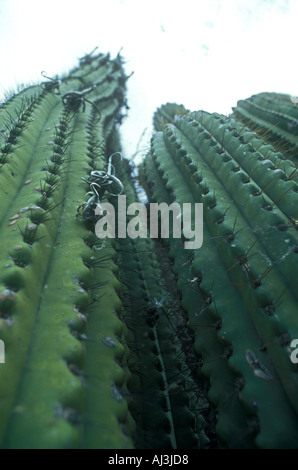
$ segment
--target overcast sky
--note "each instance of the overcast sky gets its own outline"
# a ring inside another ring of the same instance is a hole
[[[4,98],[5,93],[22,83],[36,83],[42,80],[41,71],[45,70],[49,76],[64,74],[78,64],[78,59],[98,46],[97,52],[110,52],[113,59],[121,49],[126,62],[125,67],[127,74],[135,72],[128,82],[128,93],[129,115],[123,123],[122,136],[124,155],[129,158],[133,155],[142,132],[147,128],[147,141],[150,135],[153,114],[157,107],[169,101],[177,102],[193,110],[203,109],[211,112],[229,113],[238,100],[259,92],[272,91],[298,95],[298,68],[297,39],[298,0],[114,0],[0,0],[0,103]]]

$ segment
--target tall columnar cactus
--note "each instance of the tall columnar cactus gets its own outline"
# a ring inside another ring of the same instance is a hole
[[[115,252],[112,245],[103,252],[80,214],[80,207],[86,203],[89,186],[82,178],[87,179],[92,170],[105,170],[108,156],[107,142],[121,118],[121,110],[125,104],[125,76],[120,55],[112,61],[108,55],[100,55],[81,61],[81,65],[61,81],[52,79],[23,91],[8,100],[0,109],[1,142],[0,167],[1,195],[0,216],[1,220],[0,322],[0,336],[5,345],[5,361],[0,370],[0,441],[2,447],[131,447],[130,429],[133,424],[125,401],[118,392],[118,387],[125,387],[128,373],[114,361],[125,353],[119,341],[123,332],[122,323],[116,315],[121,307],[113,257]]]
[[[154,118],[156,131],[152,139],[151,150],[142,167],[143,178],[153,201],[204,203],[204,240],[202,248],[194,251],[187,270],[182,268],[188,262],[180,239],[170,238],[169,247],[182,296],[182,304],[189,317],[188,323],[195,336],[195,349],[198,354],[201,372],[210,379],[209,398],[218,411],[217,434],[227,447],[262,447],[266,448],[297,447],[298,438],[297,397],[298,384],[297,365],[290,361],[290,341],[298,337],[297,304],[297,266],[298,240],[296,228],[298,199],[296,169],[293,163],[247,128],[230,117],[204,112],[190,112],[176,105],[167,104],[159,109]]]

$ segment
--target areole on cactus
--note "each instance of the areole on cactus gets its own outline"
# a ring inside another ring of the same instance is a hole
[[[43,76],[47,81],[17,93],[0,107],[0,240],[0,345],[6,361],[0,364],[0,448],[145,449],[277,448],[298,448],[297,365],[291,359],[292,341],[298,337],[297,304],[297,185],[296,160],[298,108],[287,95],[263,93],[238,102],[231,116],[201,111],[192,112],[172,102],[161,106],[154,115],[155,128],[148,153],[139,167],[138,183],[147,194],[146,208],[152,203],[203,204],[204,222],[203,245],[197,249],[185,249],[186,236],[162,238],[120,237],[99,239],[95,229],[99,216],[94,210],[107,201],[117,209],[118,195],[125,195],[128,204],[139,203],[134,165],[122,157],[118,129],[126,103],[125,90],[126,77],[120,53],[114,60],[107,54],[94,54],[97,48],[80,60],[79,66],[62,79]],[[132,214],[123,214],[127,222],[132,221]]]

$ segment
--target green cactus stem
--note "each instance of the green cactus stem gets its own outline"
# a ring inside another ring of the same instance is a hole
[[[183,295],[186,290],[184,303],[195,331],[197,352],[202,358],[202,371],[210,377],[209,399],[218,407],[217,433],[230,446],[245,445],[241,438],[254,436],[255,445],[261,447],[297,447],[297,403],[296,399],[297,381],[296,367],[289,359],[290,340],[297,337],[297,296],[293,274],[297,271],[297,234],[295,228],[295,208],[297,204],[296,181],[288,177],[293,170],[292,162],[282,169],[282,180],[274,165],[279,165],[280,155],[254,135],[248,147],[245,143],[245,129],[229,118],[215,114],[186,112],[172,118],[168,124],[163,123],[163,130],[155,133],[152,140],[151,151],[144,164],[144,173],[154,201],[161,202],[165,196],[160,196],[160,186],[163,185],[171,200],[178,202],[202,202],[204,206],[204,248],[194,251],[191,265],[192,275],[187,282],[182,276],[179,285]],[[247,421],[246,428],[229,427],[233,414],[231,403],[238,398]],[[206,324],[214,325],[223,351],[219,356],[210,339],[206,345]],[[224,361],[234,375],[234,392],[224,391],[230,378],[219,376]],[[194,308],[187,291],[191,279],[194,288],[203,298]],[[165,105],[159,115],[169,114],[176,105]],[[179,252],[176,247],[172,251],[175,261],[179,262]],[[272,406],[280,416],[272,423]],[[174,238],[169,245],[176,246]]]
[[[78,206],[85,200],[86,186],[81,177],[88,177],[90,170],[103,170],[107,161],[106,144],[118,118],[123,102],[125,76],[120,61],[103,61],[100,55],[81,67],[60,83],[60,96],[48,87],[38,86],[30,90],[29,99],[24,92],[8,101],[0,110],[3,141],[1,145],[1,252],[0,333],[6,345],[6,361],[0,372],[0,423],[1,446],[5,448],[62,448],[95,447],[128,448],[133,445],[128,430],[133,425],[125,401],[120,402],[114,392],[119,384],[126,384],[126,374],[114,361],[122,346],[110,349],[102,340],[116,333],[121,337],[121,322],[114,317],[121,304],[117,294],[118,286],[111,261],[99,271],[96,266],[100,261],[96,247],[90,241],[89,230],[82,219],[76,217]],[[70,106],[61,98],[68,94],[85,90],[79,106]],[[99,321],[107,325],[102,338],[98,332],[93,338],[93,327]],[[108,282],[103,298],[100,290]],[[97,319],[102,309],[106,318]],[[105,362],[105,371],[100,369]],[[104,254],[111,253],[109,247]]]

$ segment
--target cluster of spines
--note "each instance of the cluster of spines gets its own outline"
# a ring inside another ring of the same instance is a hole
[[[23,97],[20,105],[16,112],[16,117],[11,116],[8,110],[6,111],[7,117],[3,123],[3,127],[1,131],[2,136],[2,145],[0,149],[1,156],[0,157],[0,163],[2,167],[8,160],[9,156],[13,150],[13,149],[17,147],[18,138],[30,123],[30,120],[32,120],[32,114],[37,105],[39,104],[42,98],[42,94],[37,98],[32,97],[30,98]]]

